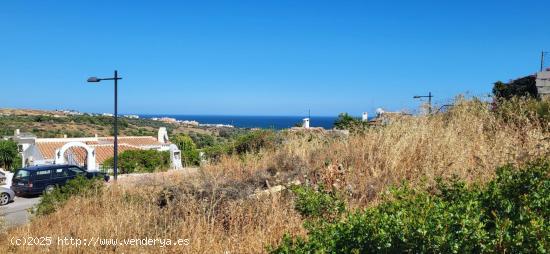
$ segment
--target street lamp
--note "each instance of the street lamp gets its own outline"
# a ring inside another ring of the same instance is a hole
[[[114,77],[112,78],[103,78],[91,77],[87,79],[87,83],[88,82],[96,83],[105,80],[114,80],[114,162],[114,169],[113,167],[114,178],[115,182],[117,180],[118,164],[118,86],[117,81],[123,78],[119,77],[118,78],[118,73],[116,69],[114,72]]]
[[[549,53],[550,52],[543,51],[541,52],[540,67],[540,72],[543,72],[544,70],[545,55]]]
[[[429,114],[433,113],[432,112],[432,97],[434,97],[430,91],[428,95],[417,96],[419,95],[413,97],[414,99],[427,98],[428,98],[429,102],[428,101],[429,105]]]

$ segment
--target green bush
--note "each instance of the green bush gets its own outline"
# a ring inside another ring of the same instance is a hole
[[[295,238],[285,235],[280,246],[270,249],[271,253],[495,253],[547,253],[550,249],[550,182],[550,162],[539,161],[531,164],[522,169],[506,166],[498,169],[496,178],[484,186],[476,185],[469,187],[456,179],[438,184],[436,193],[414,190],[405,186],[392,191],[385,202],[377,206],[349,213],[346,218],[309,230],[307,239],[299,237]]]
[[[295,204],[295,208],[304,218],[313,219],[321,219],[330,220],[345,210],[345,205],[343,201],[338,198],[335,192],[325,190],[322,185],[316,190],[310,187],[300,186],[298,185],[291,188],[292,192],[296,195]]]
[[[44,215],[49,214],[53,212],[58,208],[62,206],[73,196],[99,196],[104,186],[102,178],[88,179],[82,176],[77,176],[77,177],[69,181],[64,185],[60,187],[56,187],[52,192],[44,194],[41,199],[35,210],[35,214],[40,215]]]
[[[7,170],[12,170],[14,169],[21,164],[21,159],[19,155],[17,143],[14,142],[10,140],[0,140],[0,167],[4,168]]]
[[[347,113],[341,113],[335,121],[334,124],[334,128],[336,129],[343,130],[347,130],[355,132],[364,130],[367,126],[367,123],[362,121],[360,118],[353,117],[351,116]]]
[[[208,159],[215,162],[220,160],[219,159],[225,154],[229,154],[231,152],[232,148],[229,144],[218,144],[213,146],[204,148],[202,150],[204,153],[207,159]]]
[[[256,130],[258,131],[253,131],[243,135],[237,137],[234,145],[234,152],[237,154],[254,153],[258,153],[262,148],[273,147],[276,142],[276,136],[274,131],[268,130]]]
[[[118,159],[118,173],[123,174],[131,173],[152,172],[166,170],[170,167],[170,155],[168,151],[144,150],[128,150],[119,154]],[[110,159],[105,160],[101,167],[104,169],[113,169],[113,158],[108,158]]]
[[[199,151],[196,146],[196,145],[193,141],[190,136],[183,134],[181,134],[174,137],[172,142],[180,149],[181,153],[182,164],[185,166],[193,166],[198,165],[200,164],[200,160]]]
[[[532,75],[513,80],[508,83],[504,83],[500,81],[495,82],[492,91],[494,96],[497,98],[509,99],[515,97],[531,97],[535,98],[539,95],[536,86],[536,76]]]
[[[190,131],[189,136],[193,141],[196,144],[197,148],[201,149],[214,146],[218,143],[217,142],[214,136],[207,134],[203,134],[192,132],[191,133]]]

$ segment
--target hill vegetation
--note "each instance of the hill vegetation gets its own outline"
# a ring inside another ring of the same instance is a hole
[[[113,117],[108,116],[74,115],[67,114],[55,111],[0,109],[0,137],[12,135],[17,128],[22,132],[29,132],[41,138],[58,138],[67,135],[67,137],[76,137],[93,136],[96,134],[100,136],[113,136]],[[220,132],[227,132],[232,133],[231,128],[224,129],[209,127],[196,127],[183,125],[175,123],[168,123],[146,119],[138,118],[138,119],[119,117],[119,135],[126,136],[156,136],[159,127],[166,127],[169,132],[169,135],[181,133],[202,135],[206,134],[210,135],[219,136]]]

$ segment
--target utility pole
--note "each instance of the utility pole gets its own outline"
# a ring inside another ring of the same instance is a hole
[[[430,115],[432,112],[432,97],[434,97],[431,92],[431,90],[428,95],[424,95],[418,96],[418,95],[413,97],[414,99],[427,98],[428,98],[428,102],[429,106],[428,111]]]

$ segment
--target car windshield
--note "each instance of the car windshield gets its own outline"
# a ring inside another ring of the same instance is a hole
[[[19,180],[28,180],[30,173],[29,171],[25,170],[20,170],[15,174],[14,179]]]

